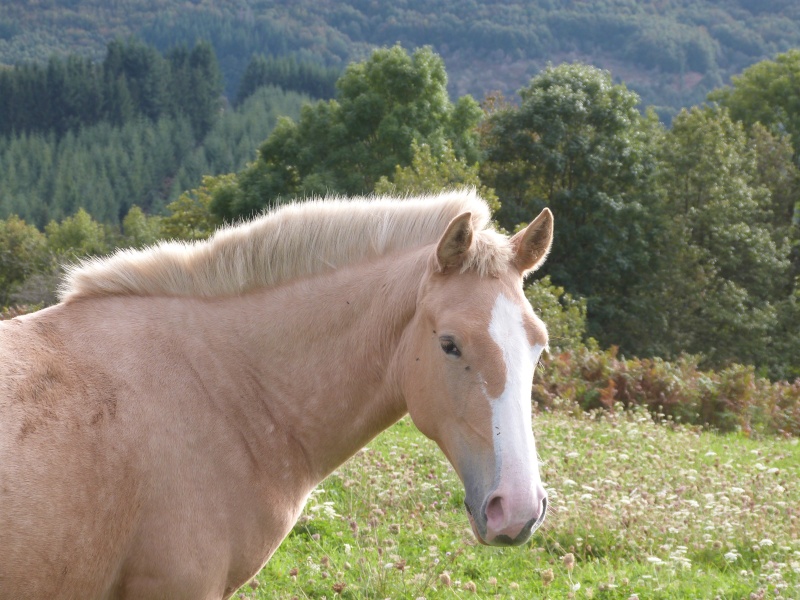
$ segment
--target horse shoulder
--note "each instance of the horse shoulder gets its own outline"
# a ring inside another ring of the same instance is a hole
[[[45,310],[25,318],[0,323],[0,525],[4,541],[0,548],[0,564],[8,565],[0,582],[0,597],[30,596],[59,598],[86,593],[86,597],[99,596],[112,581],[123,557],[120,550],[134,530],[140,493],[134,467],[112,442],[113,432],[107,426],[117,418],[116,396],[100,374],[91,373],[65,342],[62,320],[52,318],[59,313]],[[42,564],[42,556],[51,557],[47,564]]]

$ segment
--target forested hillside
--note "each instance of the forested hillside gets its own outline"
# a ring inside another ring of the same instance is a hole
[[[298,116],[301,105],[311,98],[269,84],[275,80],[290,89],[303,82],[313,84],[316,79],[296,68],[303,81],[291,79],[291,63],[254,61],[255,68],[235,110],[224,106],[221,97],[221,78],[214,52],[209,43],[199,43],[191,49],[180,46],[163,55],[145,43],[112,41],[102,63],[72,55],[62,59],[52,57],[45,65],[27,64],[0,72],[0,218],[14,214],[43,229],[51,220],[61,220],[83,208],[102,223],[119,224],[133,204],[157,214],[183,191],[198,185],[202,176],[237,171],[254,158],[256,149],[282,116]]]
[[[428,44],[444,58],[450,77],[450,92],[454,97],[469,93],[480,99],[491,90],[513,93],[548,63],[578,60],[606,68],[640,94],[644,104],[658,106],[661,117],[670,118],[678,108],[702,102],[707,92],[753,63],[800,44],[800,6],[792,0],[605,0],[594,2],[538,0],[501,2],[472,0],[369,2],[363,0],[278,2],[274,0],[197,0],[191,3],[174,0],[126,0],[110,3],[103,0],[54,0],[34,3],[3,3],[0,7],[0,63],[44,62],[54,53],[78,52],[100,61],[107,42],[116,37],[139,36],[165,52],[177,44],[193,45],[199,38],[212,42],[226,80],[226,94],[231,100],[253,54],[277,57],[288,55],[340,71],[350,61],[364,58],[376,46],[390,46],[398,42],[409,48]]]

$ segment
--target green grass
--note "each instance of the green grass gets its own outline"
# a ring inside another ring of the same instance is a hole
[[[490,548],[475,544],[463,507],[463,491],[457,476],[433,443],[421,436],[407,417],[382,435],[325,481],[312,496],[299,523],[256,579],[258,588],[243,587],[237,595],[254,599],[293,598],[603,598],[679,599],[692,598],[800,598],[800,446],[797,439],[749,439],[740,435],[716,435],[685,427],[654,424],[645,412],[610,415],[536,415],[534,424],[543,477],[553,506],[545,525],[524,547]]]

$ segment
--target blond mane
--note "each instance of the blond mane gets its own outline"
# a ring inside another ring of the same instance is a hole
[[[282,206],[251,221],[223,228],[207,240],[190,243],[171,241],[140,250],[123,249],[105,258],[90,258],[68,268],[60,290],[61,301],[73,301],[81,298],[118,295],[153,296],[195,296],[206,297],[239,294],[258,288],[274,286],[299,277],[308,276],[376,257],[437,242],[452,218],[466,211],[471,211],[475,234],[471,254],[463,270],[474,269],[485,275],[498,273],[507,265],[511,255],[508,239],[491,228],[489,206],[473,191],[457,191],[429,197],[400,199],[380,198],[346,200],[342,199],[321,199]]]

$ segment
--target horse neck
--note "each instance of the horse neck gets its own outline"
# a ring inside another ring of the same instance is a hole
[[[245,352],[254,362],[249,368],[258,372],[264,394],[263,402],[280,428],[302,448],[313,483],[320,481],[381,431],[400,418],[407,409],[392,368],[404,329],[413,317],[418,291],[426,268],[428,251],[413,251],[300,281],[277,289],[254,293],[243,299],[246,317],[236,338],[250,347]]]

